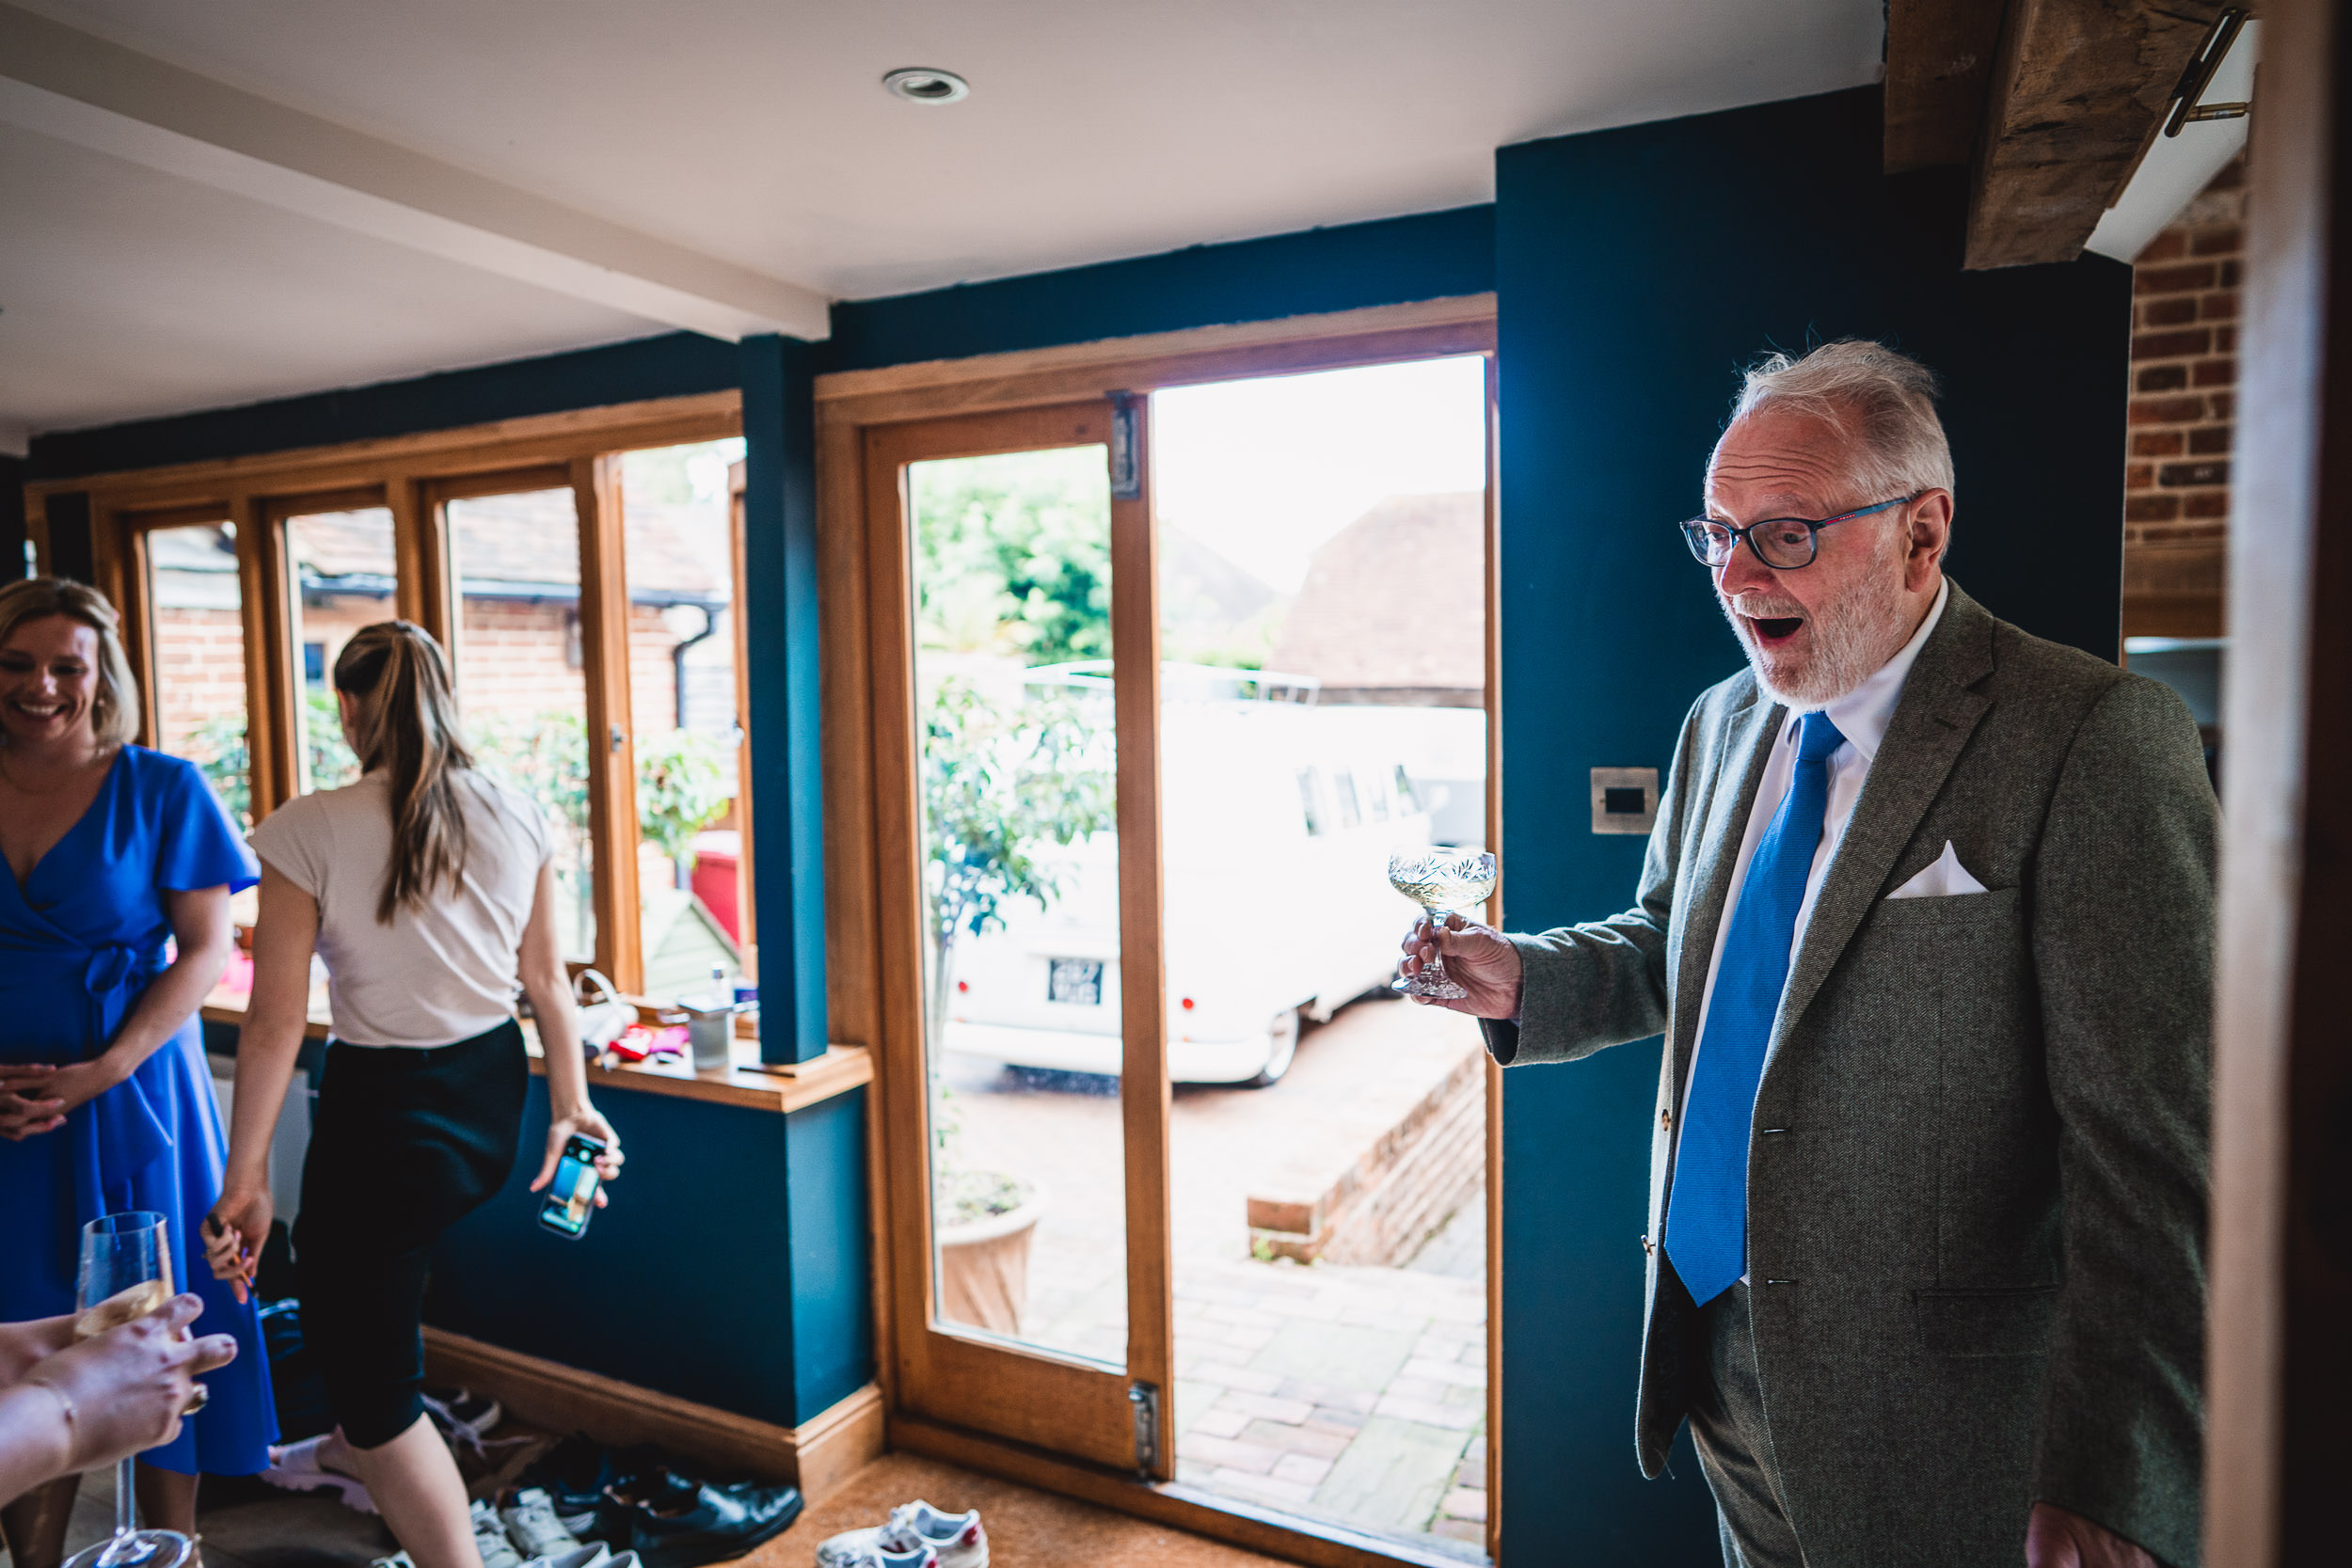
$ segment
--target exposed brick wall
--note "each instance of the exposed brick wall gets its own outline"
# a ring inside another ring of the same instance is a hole
[[[2212,634],[2220,631],[2221,570],[2231,506],[2231,455],[2236,409],[2237,337],[2246,209],[2245,164],[2242,156],[2224,169],[2137,258],[2125,484],[2125,632],[2182,635]]]
[[[243,634],[238,612],[235,609],[173,607],[156,611],[153,655],[155,696],[159,727],[158,749],[175,754],[196,754],[189,736],[215,717],[231,716],[242,721],[247,709]]]

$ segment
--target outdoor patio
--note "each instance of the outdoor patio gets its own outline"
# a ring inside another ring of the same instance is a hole
[[[1178,1481],[1229,1497],[1477,1558],[1483,1551],[1486,1501],[1486,1208],[1474,1198],[1400,1267],[1261,1260],[1251,1257],[1247,1199],[1356,1156],[1479,1048],[1473,1025],[1452,1014],[1370,1000],[1305,1033],[1291,1075],[1265,1090],[1180,1085],[1171,1107]],[[1050,1197],[1031,1251],[1025,1338],[1115,1363],[1124,1359],[1126,1323],[1115,1079],[1023,1075],[953,1058],[947,1068],[964,1159],[1041,1182]]]

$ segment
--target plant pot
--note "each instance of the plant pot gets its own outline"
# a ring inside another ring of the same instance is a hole
[[[1035,1227],[1045,1207],[1042,1188],[1026,1182],[1027,1196],[1010,1211],[963,1223],[941,1226],[937,1231],[940,1280],[939,1310],[942,1321],[1009,1336],[1019,1335],[1026,1301],[1030,1250]]]

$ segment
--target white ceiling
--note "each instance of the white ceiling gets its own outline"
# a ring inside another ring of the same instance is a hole
[[[1879,0],[19,0],[29,10],[468,171],[760,275],[852,299],[1489,199],[1494,149],[1515,141],[1830,90],[1876,79],[1883,39]],[[660,325],[19,130],[0,139],[0,427],[59,428],[343,385],[642,335]],[[877,79],[904,64],[954,69],[974,83],[963,103],[916,106],[886,96]]]

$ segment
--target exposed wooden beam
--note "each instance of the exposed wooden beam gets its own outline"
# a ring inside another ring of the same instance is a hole
[[[814,341],[829,335],[828,300],[817,292],[605,220],[105,40],[10,5],[0,4],[0,120],[295,213],[658,322],[728,339],[778,331]]]
[[[1972,162],[1998,48],[2007,0],[1889,0],[1886,14],[1884,167],[1888,174],[1938,166],[1966,166]]]
[[[2077,256],[2106,210],[2127,182],[2154,135],[2183,72],[2224,5],[2212,0],[2010,0],[1976,155],[1964,264],[1977,269],[2069,261]]]

